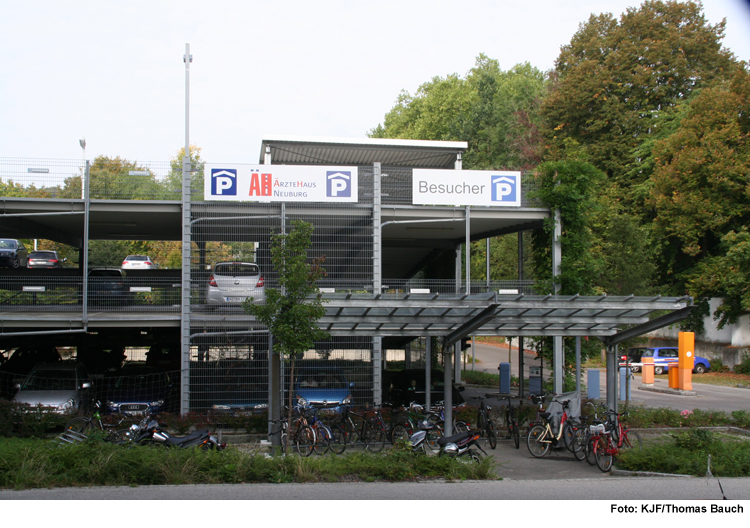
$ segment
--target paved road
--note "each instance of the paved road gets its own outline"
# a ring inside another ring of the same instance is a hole
[[[717,480],[708,478],[642,477],[608,477],[608,478],[556,480],[519,480],[403,483],[355,483],[337,484],[323,483],[301,484],[258,484],[159,486],[96,488],[66,488],[13,491],[0,491],[0,500],[152,500],[359,500],[385,499],[390,500],[416,499],[421,500],[522,500],[526,499],[545,500],[604,500],[613,502],[627,500],[698,500],[721,501],[722,495]],[[727,498],[733,500],[750,500],[750,478],[737,479],[721,479],[720,483]]]
[[[710,410],[721,410],[727,412],[738,410],[750,410],[750,389],[732,388],[699,383],[700,375],[693,376],[693,390],[696,396],[687,396],[640,390],[641,383],[639,373],[632,381],[631,395],[633,403],[653,407],[663,407],[679,410],[693,410],[697,409]],[[500,362],[506,362],[510,359],[512,375],[518,375],[518,350],[514,347],[510,355],[507,348],[481,344],[477,344],[475,354],[478,361],[474,369],[497,374],[497,368]],[[600,399],[606,399],[606,377],[605,370],[600,371]],[[653,388],[662,389],[668,389],[668,381],[657,378]],[[525,354],[527,364],[536,355],[528,350]],[[586,372],[582,381],[586,384]]]

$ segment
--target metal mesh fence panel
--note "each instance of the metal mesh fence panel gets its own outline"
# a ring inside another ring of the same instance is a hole
[[[131,162],[120,159],[99,158],[89,162],[90,199],[95,200],[113,199],[126,200],[180,200],[181,170],[179,166],[169,162]],[[17,158],[0,158],[0,189],[2,195],[33,198],[59,198],[80,199],[84,198],[83,179],[86,165],[84,161]],[[202,168],[198,167],[193,176],[196,188],[199,184],[202,194]]]

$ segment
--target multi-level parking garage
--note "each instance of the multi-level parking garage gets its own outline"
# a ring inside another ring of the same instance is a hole
[[[462,243],[539,229],[551,213],[529,197],[534,184],[531,174],[461,171],[461,159],[466,143],[395,140],[338,140],[315,138],[265,137],[258,165],[209,164],[184,178],[182,194],[174,183],[176,171],[166,164],[126,169],[109,183],[93,177],[80,163],[13,159],[0,159],[0,179],[27,190],[1,197],[0,238],[48,239],[80,248],[79,266],[54,270],[0,269],[0,350],[33,343],[96,350],[124,346],[130,359],[140,359],[152,347],[151,362],[162,349],[164,364],[180,372],[179,409],[201,411],[220,406],[269,405],[277,411],[284,366],[268,353],[270,340],[266,329],[236,306],[206,304],[206,289],[216,262],[249,261],[258,263],[267,289],[277,283],[269,252],[270,235],[287,230],[297,218],[314,224],[312,256],[324,255],[327,275],[320,283],[327,313],[319,323],[332,336],[304,355],[303,363],[338,367],[354,385],[354,399],[360,403],[378,403],[383,396],[383,366],[387,350],[413,350],[398,356],[412,367],[429,367],[432,348],[416,344],[438,340],[446,350],[466,335],[600,337],[611,349],[621,339],[679,320],[689,308],[690,299],[582,297],[531,294],[532,281],[520,279],[502,283],[472,280],[468,257],[461,254]],[[117,298],[92,277],[84,282],[90,240],[183,241],[183,268],[129,272]],[[158,190],[122,196],[125,183]],[[659,310],[669,314],[651,322],[648,315]],[[37,198],[32,190],[54,189]],[[315,176],[324,168],[329,176]]]

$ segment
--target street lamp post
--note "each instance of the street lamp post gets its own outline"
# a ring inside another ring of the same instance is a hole
[[[85,200],[85,186],[86,182],[85,173],[86,158],[85,154],[86,142],[85,138],[79,140],[79,144],[82,149],[82,191],[81,198]]]

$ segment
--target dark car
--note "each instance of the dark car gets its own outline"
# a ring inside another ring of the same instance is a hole
[[[25,246],[21,241],[14,239],[10,239],[0,238],[0,265],[13,268],[27,267],[28,263],[28,251]]]
[[[257,362],[250,360],[218,360],[209,375],[213,380],[213,389],[210,396],[212,409],[218,413],[226,413],[232,415],[250,414],[267,410],[268,393],[267,382],[268,376],[267,365],[264,370]]]
[[[77,412],[89,412],[94,399],[93,383],[88,373],[83,365],[75,361],[61,361],[54,363],[47,363],[36,365],[20,385],[19,389],[13,397],[13,402],[39,406],[55,413],[65,414]]]
[[[28,256],[28,268],[61,268],[63,263],[67,261],[67,258],[60,259],[56,251],[33,251]]]
[[[396,405],[404,405],[408,406],[412,401],[423,405],[426,403],[425,374],[425,369],[409,369],[401,371],[383,371],[383,400],[388,401]],[[431,404],[445,400],[444,385],[444,375],[442,371],[432,369],[431,376]],[[465,388],[453,385],[452,392],[452,405],[459,405],[465,401],[461,393]]]
[[[623,367],[629,365],[633,372],[639,372],[641,369],[641,357],[644,352],[650,348],[648,347],[629,347],[627,353],[628,354],[620,356],[620,366]]]
[[[118,370],[123,367],[126,359],[125,346],[115,343],[113,344],[100,344],[85,346],[79,348],[76,355],[76,359],[85,365],[88,371],[93,375],[103,375],[108,372],[113,372]]]
[[[141,364],[132,364],[124,366],[120,371],[105,375],[104,382],[104,392],[105,412],[111,414],[126,414],[131,415],[154,414],[179,411],[179,402],[177,398],[177,391],[180,381],[173,372],[166,372]]]
[[[126,273],[119,269],[93,269],[89,271],[88,293],[89,299],[89,303],[95,305],[107,305],[114,306],[127,304],[133,300],[133,296],[126,282]]]

